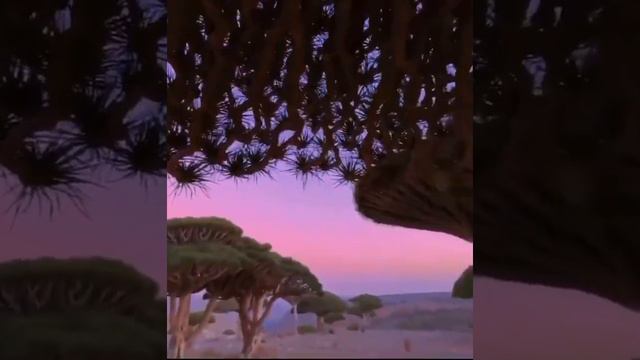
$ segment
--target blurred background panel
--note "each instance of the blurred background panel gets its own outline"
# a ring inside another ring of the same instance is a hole
[[[564,2],[533,0],[501,1],[475,1],[474,38],[474,261],[477,278],[475,284],[475,354],[477,359],[580,359],[631,358],[639,356],[640,298],[640,175],[640,135],[636,64],[640,58],[640,39],[637,31],[639,3],[634,1],[598,1]]]
[[[0,332],[16,332],[18,326],[33,327],[34,338],[13,342],[9,339],[0,342],[1,358],[42,358],[73,354],[84,357],[107,356],[158,358],[164,355],[164,307],[150,305],[163,301],[166,282],[166,248],[165,244],[166,208],[165,146],[166,82],[166,6],[162,0],[108,1],[63,0],[53,1],[3,2],[0,6],[0,201],[0,264],[4,272],[0,280],[0,289],[19,298],[28,285],[51,282],[54,288],[68,294],[70,303],[55,303],[50,296],[51,287],[37,288],[35,297],[16,306],[9,294],[0,301]],[[100,342],[82,337],[65,337],[66,319],[45,320],[38,309],[65,311],[74,303],[83,311],[105,310],[99,303],[110,296],[107,287],[128,293],[131,303],[120,303],[117,296],[112,299],[115,305],[100,314],[110,318],[86,318],[79,314],[83,327],[104,322],[110,324],[113,337]],[[124,323],[136,330],[143,339],[140,346],[120,347],[117,332]],[[142,321],[140,328],[127,322],[145,317],[136,306],[161,310],[149,316],[163,319],[159,324]],[[70,284],[76,274],[80,279],[82,298],[76,298]],[[65,260],[50,266],[45,262],[19,262],[44,257]],[[42,342],[48,330],[61,333],[58,341]],[[129,271],[128,281],[113,276],[116,271]],[[108,260],[82,263],[79,258],[100,257]],[[19,264],[31,264],[28,277]],[[68,280],[50,280],[67,273]]]

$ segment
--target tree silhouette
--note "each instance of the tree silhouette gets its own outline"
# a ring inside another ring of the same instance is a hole
[[[164,356],[165,337],[162,330],[164,325],[166,303],[159,300],[157,284],[131,267],[119,261],[99,258],[75,258],[63,260],[50,258],[31,260],[17,260],[0,263],[0,357],[8,359],[72,359],[79,358],[106,359],[110,356],[126,359],[157,359]]]
[[[380,176],[375,176],[363,186],[357,197],[360,209],[367,216],[381,222],[389,222],[389,212],[401,225],[423,228],[454,229],[467,239],[470,230],[461,230],[460,222],[470,225],[471,151],[471,99],[470,88],[471,44],[471,1],[363,1],[291,0],[242,2],[220,1],[169,2],[170,19],[168,44],[170,64],[168,134],[169,153],[168,172],[178,187],[199,186],[218,177],[244,178],[266,174],[279,163],[303,179],[322,174],[333,174],[340,183],[359,183],[365,175],[386,163],[382,159],[393,158],[394,176],[385,176],[387,191],[379,191]],[[417,220],[403,210],[396,214],[401,183],[424,180],[435,200],[451,209],[421,209]],[[456,169],[455,184],[447,185],[433,183],[446,181],[442,170],[431,176],[429,169],[430,159],[443,168]],[[427,167],[410,179],[402,175],[408,161]],[[441,218],[445,211],[455,213],[458,219]],[[458,204],[448,200],[452,191],[458,194]]]
[[[473,217],[472,213],[473,173],[471,58],[472,46],[472,1],[424,0],[330,1],[195,1],[186,6],[181,1],[169,1],[170,20],[168,45],[169,51],[168,173],[178,191],[195,191],[220,177],[240,179],[269,174],[276,166],[283,167],[302,179],[331,175],[340,183],[356,183],[355,200],[359,212],[376,222],[412,228],[446,232],[472,242]]]
[[[0,40],[0,50],[3,56],[0,62],[0,174],[8,183],[12,194],[16,195],[9,208],[17,215],[38,204],[40,211],[47,211],[50,215],[68,201],[84,213],[85,185],[98,185],[102,181],[93,176],[96,169],[104,168],[123,177],[140,177],[144,182],[151,178],[165,176],[166,158],[164,116],[166,105],[166,10],[163,0],[116,0],[95,2],[86,0],[3,2],[0,6],[0,32],[7,35]]]
[[[170,298],[170,330],[174,338],[176,358],[184,356],[184,350],[207,322],[221,300],[229,306],[229,311],[238,311],[243,339],[243,355],[248,356],[253,350],[261,332],[263,323],[277,299],[292,296],[298,296],[321,291],[321,285],[307,267],[292,259],[283,257],[272,251],[270,244],[262,244],[253,239],[243,236],[240,228],[227,220],[213,217],[172,219],[168,221],[167,232],[169,257],[168,294]],[[204,289],[208,292],[205,297],[208,301],[200,325],[193,332],[189,331],[188,322],[190,310],[191,295]],[[228,300],[235,299],[235,304]]]
[[[632,1],[588,1],[572,2],[515,0],[511,1],[475,1],[474,37],[475,143],[475,238],[474,260],[476,273],[501,279],[583,290],[609,299],[632,309],[640,310],[640,249],[639,235],[640,188],[636,185],[640,179],[640,135],[637,118],[637,66],[640,54],[637,44],[640,3]]]
[[[466,299],[473,298],[473,266],[468,267],[456,281],[453,286],[452,293],[453,297]]]
[[[252,239],[246,238],[240,246],[242,252],[253,260],[239,272],[219,278],[208,283],[206,288],[211,297],[223,299],[235,298],[239,306],[238,312],[240,320],[243,339],[242,356],[250,356],[261,338],[263,324],[276,300],[288,297],[322,292],[322,287],[318,280],[306,266],[290,258],[283,257]]]
[[[300,313],[314,313],[317,317],[317,330],[323,330],[323,325],[329,316],[329,322],[337,321],[342,314],[347,310],[347,306],[346,302],[335,294],[326,291],[321,295],[310,295],[302,297],[300,301],[297,305],[297,311]]]
[[[363,325],[360,330],[364,331],[364,327],[367,323],[369,318],[376,316],[375,311],[383,306],[383,304],[380,298],[374,295],[366,294],[362,294],[348,300],[353,304],[347,309],[347,313],[360,317],[363,321]]]
[[[199,322],[193,329],[190,325],[190,310],[192,295],[204,289],[210,281],[240,270],[250,259],[239,251],[226,244],[242,234],[242,230],[227,220],[218,218],[184,218],[168,220],[167,225],[167,273],[167,294],[170,300],[169,311],[169,332],[171,336],[171,347],[176,358],[182,358],[186,350],[209,322],[218,302],[213,298],[209,299]]]

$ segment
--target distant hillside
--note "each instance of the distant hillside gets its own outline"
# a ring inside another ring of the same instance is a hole
[[[377,311],[378,316],[370,323],[371,328],[388,329],[472,331],[472,300],[452,298],[451,293],[443,292],[437,293],[423,293],[379,295],[385,307]],[[290,312],[290,307],[286,302],[279,308],[273,310],[265,329],[272,333],[285,333],[291,331],[294,326],[293,316]],[[315,325],[317,317],[313,314],[299,314],[299,325]],[[347,320],[336,323],[336,327],[360,321],[352,316],[347,316]],[[340,296],[347,301],[351,296]]]

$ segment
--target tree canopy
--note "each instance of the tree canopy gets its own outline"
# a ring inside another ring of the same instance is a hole
[[[322,295],[309,295],[301,298],[297,308],[299,313],[313,313],[320,317],[325,317],[331,314],[340,314],[346,311],[347,305],[345,301],[333,293],[324,291]]]
[[[375,316],[375,311],[383,306],[382,302],[380,298],[374,295],[366,294],[362,294],[348,300],[354,305],[348,308],[348,313],[361,317],[370,317]]]
[[[158,286],[154,281],[121,261],[95,257],[63,259],[45,258],[0,263],[0,337],[2,341],[0,348],[0,359],[41,359],[80,358],[105,359],[114,357],[126,359],[157,359],[164,355],[166,303],[158,298]]]
[[[127,316],[157,301],[158,287],[155,282],[129,265],[117,260],[96,257],[94,258],[77,258],[67,259],[45,258],[26,260],[16,260],[0,263],[0,312],[5,312],[26,315],[48,311],[87,310],[113,311]]]
[[[456,281],[453,286],[452,293],[452,297],[462,298],[466,299],[473,298],[473,267],[471,266],[466,269]]]
[[[292,258],[284,257],[272,250],[271,245],[260,243],[254,239],[243,235],[242,229],[225,219],[210,217],[205,218],[192,218],[170,219],[167,224],[168,258],[168,295],[170,299],[170,330],[175,348],[175,355],[179,357],[184,356],[184,350],[209,321],[214,312],[238,311],[242,325],[243,339],[243,353],[248,354],[252,351],[256,336],[260,333],[262,325],[275,301],[280,298],[322,292],[322,287],[318,280],[307,267]],[[207,289],[204,298],[209,302],[199,319],[200,323],[193,329],[189,328],[189,310],[192,294]]]

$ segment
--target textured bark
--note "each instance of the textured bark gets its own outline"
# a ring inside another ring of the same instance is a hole
[[[455,100],[451,106],[432,105],[428,107],[429,129],[425,138],[415,140],[407,151],[389,154],[374,167],[369,168],[357,184],[354,196],[358,211],[375,222],[411,228],[449,233],[468,241],[473,241],[473,94],[470,74],[473,32],[471,1],[447,2],[440,10],[441,19],[430,25],[439,29],[438,48],[445,52],[450,51],[456,54],[450,61],[456,65],[455,86]],[[443,40],[446,34],[451,37],[447,24],[452,18],[451,11],[455,8],[459,30],[457,34],[455,49],[451,49],[450,41]],[[444,132],[438,134],[439,120],[450,115],[452,122]],[[403,57],[396,54],[396,62],[404,63]],[[403,10],[398,8],[395,15],[402,17]],[[398,52],[401,47],[400,41],[395,41]],[[446,63],[437,65],[446,68]]]
[[[359,212],[370,219],[380,223],[419,229],[448,233],[468,241],[473,241],[473,177],[471,168],[460,166],[458,158],[445,159],[446,149],[455,146],[456,138],[434,139],[436,149],[420,153],[423,149],[417,148],[413,151],[387,157],[376,167],[371,169],[356,186],[355,199]],[[420,157],[422,161],[411,161],[416,157]]]
[[[184,295],[179,298],[179,302],[176,322],[176,326],[174,335],[175,339],[174,358],[183,358],[185,353],[187,337],[189,329],[189,318],[190,310],[191,294],[187,294],[189,295]]]
[[[207,304],[202,318],[200,322],[193,327],[190,331],[187,338],[187,346],[186,344],[187,349],[191,348],[193,342],[210,322],[212,316],[218,302],[214,299],[210,299]]]
[[[269,298],[266,294],[248,294],[237,300],[240,306],[239,313],[241,324],[243,339],[243,344],[241,352],[243,357],[248,358],[252,355],[262,338],[261,334],[263,324],[271,309],[277,297],[273,296]]]

